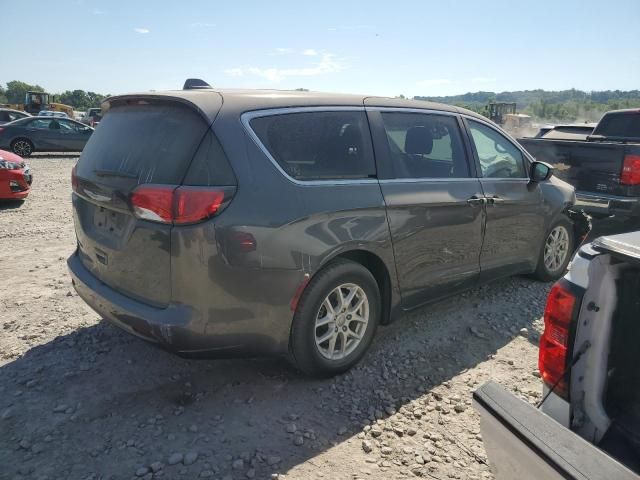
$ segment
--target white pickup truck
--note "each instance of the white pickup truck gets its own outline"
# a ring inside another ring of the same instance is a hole
[[[544,383],[541,405],[537,408],[523,401],[493,382],[486,383],[474,393],[474,406],[481,416],[481,429],[486,450],[497,480],[539,480],[544,479],[623,480],[640,478],[640,231],[626,234],[602,237],[580,249],[573,260],[568,274],[554,285],[549,295],[544,315],[545,329],[540,341],[539,369]]]

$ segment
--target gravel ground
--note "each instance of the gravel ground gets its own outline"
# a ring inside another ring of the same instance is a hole
[[[35,176],[33,192],[24,204],[0,204],[0,274],[5,280],[0,299],[0,479],[124,479],[135,478],[196,479],[394,479],[420,477],[435,479],[490,479],[477,416],[471,407],[471,392],[491,378],[532,403],[540,399],[541,386],[537,370],[537,342],[542,326],[541,315],[549,285],[522,278],[507,279],[417,310],[392,325],[380,329],[370,352],[356,369],[333,379],[310,380],[296,373],[282,359],[184,360],[166,353],[105,323],[77,297],[71,286],[65,262],[75,247],[70,205],[70,171],[75,158],[46,155],[29,160]]]

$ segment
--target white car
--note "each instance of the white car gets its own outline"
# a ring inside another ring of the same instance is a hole
[[[539,369],[544,385],[544,395],[538,409],[519,399],[491,381],[474,392],[474,406],[481,415],[482,436],[496,479],[536,480],[541,479],[623,480],[640,479],[640,231],[626,234],[602,237],[582,247],[576,255],[566,276],[554,285],[549,295],[544,315],[545,329],[540,341]]]

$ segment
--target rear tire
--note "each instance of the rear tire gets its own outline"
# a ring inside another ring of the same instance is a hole
[[[540,256],[536,270],[533,275],[534,278],[545,282],[557,280],[563,276],[572,257],[575,243],[575,238],[573,225],[567,217],[563,216],[551,226],[545,238],[544,245],[542,246]]]
[[[28,157],[32,154],[34,150],[34,146],[32,142],[28,139],[24,138],[19,138],[12,141],[10,146],[13,153],[21,157]]]
[[[360,264],[350,261],[338,260],[331,263],[315,275],[305,290],[298,304],[292,326],[290,349],[292,363],[302,372],[311,376],[331,376],[348,370],[360,360],[368,349],[373,339],[381,314],[381,298],[377,283],[370,271]]]

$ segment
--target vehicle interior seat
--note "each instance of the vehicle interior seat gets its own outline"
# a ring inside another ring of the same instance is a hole
[[[431,154],[433,149],[433,137],[430,127],[424,126],[415,126],[407,129],[405,140],[405,161],[407,169],[413,178],[447,178],[451,177],[451,166],[450,162],[443,162],[426,157]]]

